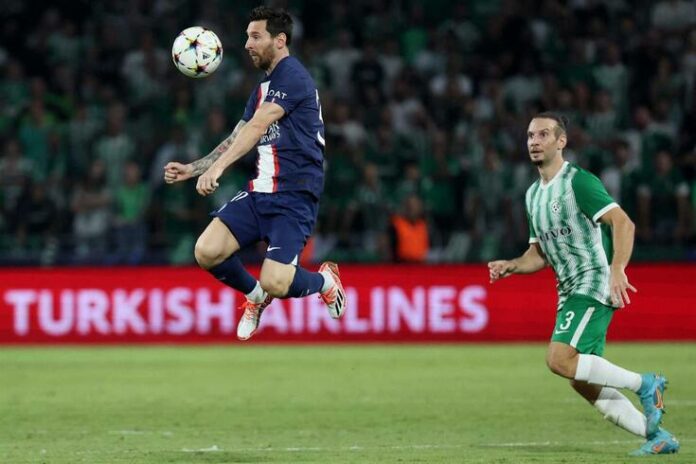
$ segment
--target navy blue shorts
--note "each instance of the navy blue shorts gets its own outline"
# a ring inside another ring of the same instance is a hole
[[[312,232],[318,213],[318,200],[310,193],[298,191],[285,191],[273,193],[264,193],[240,191],[231,200],[210,215],[219,218],[230,230],[242,248],[256,243],[262,240],[268,244],[266,258],[286,264],[297,264],[299,256]]]

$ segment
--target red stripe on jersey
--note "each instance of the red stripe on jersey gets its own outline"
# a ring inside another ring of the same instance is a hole
[[[260,155],[257,156],[256,165],[256,173],[255,177],[251,180],[250,180],[248,185],[249,187],[249,191],[255,191],[254,184],[254,180],[259,178],[260,172]]]
[[[263,94],[262,91],[262,87],[260,84],[257,89],[257,101],[255,110],[258,110],[260,107],[262,103]]]
[[[273,162],[274,166],[274,171],[272,179],[273,181],[273,187],[272,191],[275,192],[277,191],[277,177],[279,174],[279,164],[276,145],[272,145]]]

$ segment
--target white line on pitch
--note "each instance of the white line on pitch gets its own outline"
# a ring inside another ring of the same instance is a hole
[[[382,446],[363,446],[355,445],[347,447],[279,447],[256,448],[252,447],[223,449],[215,445],[207,448],[193,449],[185,448],[179,451],[191,453],[220,452],[288,452],[292,453],[299,452],[307,452],[326,451],[330,452],[341,451],[358,451],[391,450],[412,450],[435,449],[457,449],[481,446],[486,447],[499,447],[503,448],[532,447],[591,446],[624,445],[640,444],[644,440],[636,439],[630,440],[620,440],[573,442],[552,441],[493,443],[479,445],[471,444],[425,444]],[[680,438],[680,442],[696,442],[696,438]]]
[[[460,444],[454,445],[423,444],[419,445],[414,445],[375,446],[369,447],[355,445],[347,447],[339,447],[335,448],[327,447],[281,447],[275,448],[271,447],[265,448],[238,448],[224,449],[214,445],[208,448],[195,449],[183,448],[181,452],[221,452],[225,451],[232,452],[299,452],[322,451],[358,451],[381,450],[406,450],[429,449],[451,449],[468,447],[469,445]]]
[[[622,445],[639,443],[643,443],[645,440],[635,439],[633,440],[621,440],[599,441],[573,442],[550,441],[536,442],[520,442],[498,443],[491,443],[480,445],[486,447],[532,447],[555,446],[582,446],[605,445]],[[691,442],[696,441],[694,438],[678,438],[680,442]]]
[[[164,436],[172,436],[174,432],[168,431],[158,431],[136,430],[117,430],[113,431],[109,431],[108,433],[114,435],[151,435],[156,434]]]

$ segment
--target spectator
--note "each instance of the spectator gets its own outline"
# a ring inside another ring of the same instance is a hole
[[[35,99],[31,101],[28,114],[21,123],[19,130],[19,139],[22,146],[22,151],[32,163],[32,176],[35,180],[40,181],[46,178],[49,173],[49,138],[51,131],[55,130],[56,121],[54,116],[46,110],[44,103],[40,99]]]
[[[104,262],[106,252],[108,248],[109,231],[111,222],[111,213],[112,195],[107,183],[106,176],[107,166],[105,161],[97,158],[90,166],[86,177],[78,185],[72,198],[73,228],[75,256],[78,262]]]
[[[4,143],[3,151],[0,157],[0,191],[0,196],[3,201],[1,210],[4,215],[10,216],[16,210],[16,206],[24,188],[31,176],[33,165],[32,161],[25,157],[21,150],[19,142],[15,139],[9,139]]]
[[[114,227],[116,247],[115,261],[130,264],[137,264],[141,262],[145,255],[147,240],[146,219],[150,198],[150,193],[148,185],[142,182],[140,166],[133,161],[128,161],[124,167],[124,178],[120,187],[114,192]]]
[[[481,169],[476,171],[476,175],[471,176],[471,180],[469,196],[471,202],[467,205],[468,215],[468,222],[471,227],[471,233],[474,243],[479,243],[477,259],[485,260],[497,254],[500,246],[505,245],[506,231],[510,231],[513,222],[511,201],[509,195],[512,185],[512,178],[508,166],[501,160],[500,155],[493,147],[486,147]]]
[[[368,100],[367,95],[370,90],[377,92],[379,100],[384,100],[384,94],[382,86],[385,76],[385,72],[383,67],[379,60],[376,47],[372,44],[367,44],[364,49],[363,56],[353,64],[351,71],[351,78],[354,88],[353,94],[357,97],[359,102],[364,105]]]
[[[600,177],[608,192],[621,206],[631,217],[635,217],[635,199],[631,193],[635,191],[638,174],[637,168],[639,164],[637,157],[631,151],[630,146],[625,140],[617,140],[614,145],[612,163],[601,170]]]
[[[347,29],[343,29],[338,32],[335,46],[329,49],[324,58],[325,63],[329,67],[331,75],[331,90],[334,95],[341,98],[350,98],[352,86],[350,84],[350,78],[352,67],[361,58],[361,52],[354,47],[352,34]]]
[[[16,245],[20,250],[40,259],[41,254],[51,247],[55,247],[56,237],[58,230],[58,212],[57,207],[47,194],[46,188],[42,183],[29,181],[25,185],[25,190],[19,198],[14,216],[17,222],[16,235]]]
[[[678,243],[684,240],[690,235],[689,187],[673,163],[672,155],[667,151],[661,150],[656,155],[654,172],[645,176],[638,188],[638,237],[644,241],[665,244],[675,241]]]
[[[386,259],[389,255],[386,245],[386,235],[388,216],[388,201],[383,184],[380,178],[378,167],[372,163],[366,163],[363,169],[362,178],[354,197],[348,206],[343,227],[347,229],[356,230],[360,237],[360,248],[373,256],[374,259]]]
[[[95,155],[109,168],[106,172],[106,178],[109,189],[113,191],[120,186],[123,178],[123,169],[126,162],[134,156],[135,152],[135,143],[133,139],[126,130],[125,126],[126,114],[127,110],[125,106],[120,104],[114,104],[108,109],[106,132],[97,141],[95,147]]]
[[[404,263],[422,263],[426,261],[430,247],[429,240],[428,224],[425,217],[421,198],[417,194],[413,193],[406,196],[402,203],[402,212],[393,215],[391,221],[391,228],[390,232],[392,256],[395,262]]]

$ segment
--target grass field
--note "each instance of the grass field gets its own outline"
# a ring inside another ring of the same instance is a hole
[[[0,350],[0,464],[31,463],[191,463],[280,462],[347,463],[392,462],[453,463],[629,463],[646,458],[627,458],[626,453],[640,445],[640,440],[610,424],[572,392],[565,381],[545,371],[543,345],[529,345],[397,346],[261,346],[134,348],[40,348]],[[606,357],[633,370],[662,369],[670,378],[665,426],[679,437],[683,448],[678,455],[646,459],[672,463],[696,463],[696,344],[609,344]]]

